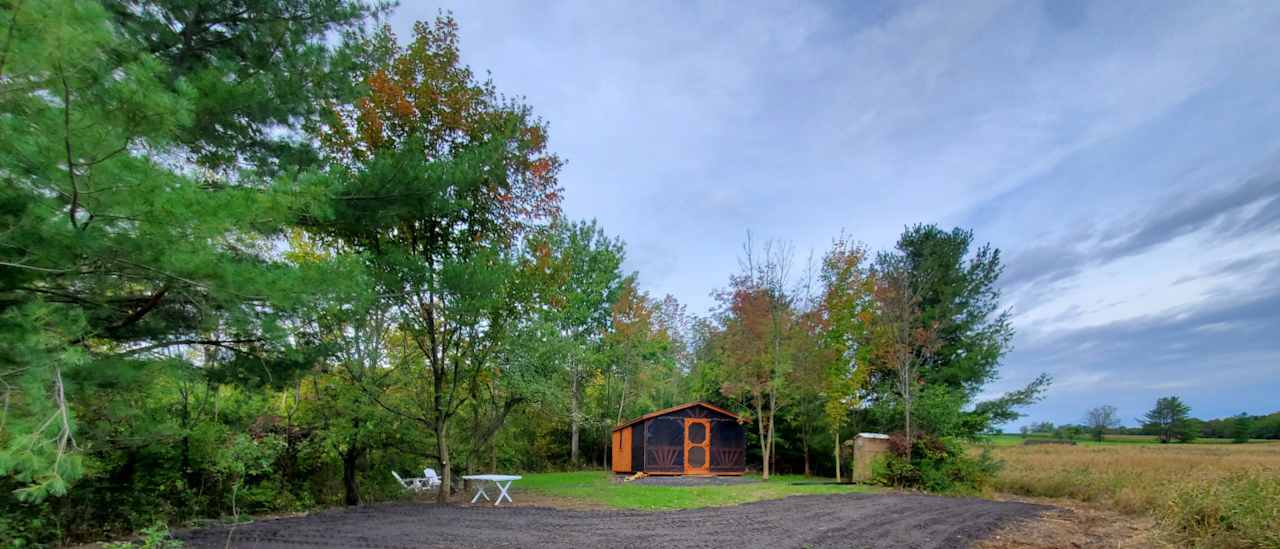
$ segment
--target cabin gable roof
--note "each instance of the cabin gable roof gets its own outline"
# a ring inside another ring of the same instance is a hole
[[[740,423],[744,423],[745,419],[736,414],[705,402],[699,401],[695,401],[655,411],[625,422],[615,427],[613,431],[619,430],[644,421],[650,419],[680,411],[689,408],[699,406],[704,407],[710,410],[726,415]]]

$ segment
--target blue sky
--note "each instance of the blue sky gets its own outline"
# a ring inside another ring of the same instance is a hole
[[[1025,383],[1042,371],[1054,375],[1055,385],[1024,421],[1079,422],[1086,408],[1112,403],[1131,424],[1160,396],[1180,395],[1200,417],[1280,411],[1280,153],[1280,2],[977,2],[783,2],[490,2],[414,3],[399,7],[390,23],[405,37],[412,22],[450,9],[460,23],[464,59],[509,95],[522,95],[551,126],[551,147],[569,161],[562,174],[567,215],[595,219],[628,243],[628,264],[651,294],[672,294],[699,314],[734,270],[746,230],[820,254],[842,230],[874,248],[889,248],[905,225],[921,222],[972,228],[977,239],[1001,248],[1007,266],[1003,286],[1018,334],[991,395]]]

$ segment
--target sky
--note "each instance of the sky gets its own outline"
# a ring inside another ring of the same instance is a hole
[[[1000,285],[1018,335],[986,397],[1019,387],[1044,371],[1055,377],[1046,397],[1010,428],[1033,421],[1080,422],[1086,409],[1110,403],[1131,426],[1160,396],[1179,395],[1201,418],[1280,411],[1280,92],[1280,2],[1069,2],[1047,1],[937,2],[405,2],[388,21],[404,40],[415,22],[450,10],[459,23],[464,60],[509,96],[522,96],[551,126],[550,148],[568,161],[560,177],[567,217],[594,220],[627,243],[626,268],[638,272],[641,286],[656,296],[671,294],[699,314],[713,305],[711,293],[736,272],[745,235],[791,242],[802,257],[821,255],[842,232],[874,249],[889,249],[907,224],[930,223],[973,230],[977,241],[1000,249],[1006,269]]]

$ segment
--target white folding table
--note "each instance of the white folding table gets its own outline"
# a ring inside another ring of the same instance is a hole
[[[476,503],[482,497],[487,501],[490,499],[484,489],[485,482],[492,482],[499,489],[499,494],[494,504],[496,507],[505,498],[508,502],[512,502],[511,498],[508,493],[509,486],[516,480],[520,480],[522,477],[518,475],[481,474],[483,475],[468,475],[461,477],[465,480],[477,481],[477,491],[470,503]]]

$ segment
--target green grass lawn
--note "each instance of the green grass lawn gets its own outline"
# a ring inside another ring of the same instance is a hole
[[[604,471],[578,471],[580,472],[526,474],[522,480],[515,483],[512,489],[518,499],[521,493],[573,500],[588,505],[597,505],[621,509],[670,510],[733,505],[794,495],[804,495],[873,492],[876,488],[862,485],[800,484],[794,483],[834,481],[831,479],[793,475],[773,475],[768,482],[754,482],[726,485],[690,486],[667,486],[611,481],[612,473]],[[747,475],[748,479],[759,480],[759,475]]]

